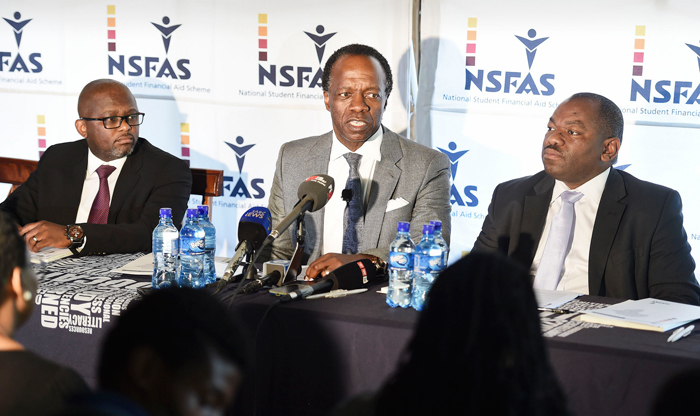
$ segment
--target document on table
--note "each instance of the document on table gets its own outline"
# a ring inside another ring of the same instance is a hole
[[[548,309],[556,308],[580,296],[584,295],[583,293],[563,291],[534,289],[539,309],[540,308],[550,308]]]
[[[119,268],[112,270],[112,272],[134,275],[142,275],[149,276],[153,274],[153,253],[149,253]],[[226,257],[215,257],[215,264],[216,274],[218,278],[222,277],[225,269],[231,259]],[[243,268],[239,268],[239,272]]]
[[[30,256],[31,263],[38,264],[51,262],[56,260],[70,256],[73,254],[68,248],[57,248],[47,247],[42,249],[37,253],[32,252]]]
[[[648,298],[639,300],[630,300],[613,305],[606,308],[584,311],[578,318],[583,321],[629,328],[663,332],[686,324],[700,318],[700,307],[662,300]]]

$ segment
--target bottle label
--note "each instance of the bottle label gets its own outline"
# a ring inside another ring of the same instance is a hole
[[[389,259],[389,267],[397,269],[410,269],[412,266],[412,254],[408,253],[394,252],[390,252]]]
[[[185,249],[189,252],[187,253],[192,255],[203,254],[205,249],[205,243],[204,239],[188,239],[183,241],[183,249]]]
[[[442,256],[415,255],[415,260],[414,271],[419,272],[438,272],[442,271],[443,267],[443,261]]]

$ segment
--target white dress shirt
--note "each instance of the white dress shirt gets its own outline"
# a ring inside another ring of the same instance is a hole
[[[567,254],[562,269],[562,276],[556,289],[589,294],[588,281],[588,264],[592,234],[596,216],[602,194],[611,168],[610,168],[572,191],[584,193],[582,198],[574,204],[575,222],[572,241],[570,250]],[[531,274],[535,275],[545,247],[553,217],[558,213],[561,207],[561,193],[570,189],[561,181],[556,179],[543,232],[531,268]]]
[[[333,196],[324,208],[323,249],[322,254],[331,253],[341,253],[344,233],[343,227],[344,215],[347,204],[341,197],[342,191],[345,187],[349,174],[349,166],[343,155],[347,153],[353,153],[338,140],[333,132],[331,151],[328,167],[328,175],[334,179],[336,188]],[[363,208],[367,208],[369,197],[369,185],[371,184],[376,164],[381,160],[381,145],[383,137],[383,131],[381,126],[355,153],[362,155],[362,159],[359,168],[363,192]]]
[[[88,148],[88,161],[85,180],[83,186],[80,203],[76,218],[75,223],[87,223],[91,208],[99,189],[99,177],[96,171],[101,165],[107,165],[114,166],[116,169],[112,172],[108,178],[109,191],[110,195],[110,207],[111,204],[113,192],[122,169],[126,160],[126,156],[109,162],[105,162],[98,158]]]

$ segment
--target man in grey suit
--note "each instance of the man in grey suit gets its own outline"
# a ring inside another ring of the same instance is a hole
[[[561,103],[550,118],[541,153],[545,170],[532,176],[506,182],[497,186],[480,234],[473,250],[497,250],[517,260],[533,270],[535,288],[577,291],[592,295],[631,299],[651,297],[696,305],[700,304],[700,288],[694,276],[695,265],[683,226],[681,201],[678,191],[640,180],[625,172],[613,168],[621,143],[623,128],[623,118],[619,108],[607,98],[591,93],[579,93]],[[557,219],[567,203],[573,204],[566,237],[560,239],[554,230],[559,228]],[[556,268],[551,268],[553,258],[558,258]],[[574,202],[568,201],[569,195],[577,195]]]
[[[285,143],[280,150],[269,201],[273,228],[298,202],[297,189],[304,180],[316,174],[327,174],[335,179],[336,194],[322,210],[306,214],[306,254],[312,262],[307,271],[307,279],[324,276],[339,266],[363,258],[372,260],[379,269],[385,268],[390,243],[395,238],[399,221],[411,221],[411,233],[416,242],[420,239],[422,225],[436,219],[443,223],[443,237],[450,243],[449,160],[445,155],[401,137],[380,124],[393,83],[390,68],[385,58],[370,46],[352,44],[337,50],[328,60],[324,68],[323,85],[325,106],[331,114],[333,130],[325,134]],[[354,200],[342,201],[340,194],[353,180],[362,186],[351,194],[359,200],[359,220],[350,225],[356,230],[357,242],[347,239],[348,215]],[[272,258],[289,259],[293,255],[296,227],[292,226],[275,241],[272,248]],[[358,160],[354,168],[350,159]]]

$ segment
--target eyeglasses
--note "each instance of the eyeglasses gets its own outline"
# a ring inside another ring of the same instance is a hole
[[[137,126],[142,124],[144,119],[145,113],[136,113],[125,116],[114,116],[102,118],[92,118],[82,117],[81,120],[94,121],[102,121],[105,128],[108,129],[114,129],[119,128],[125,119],[129,126]]]

